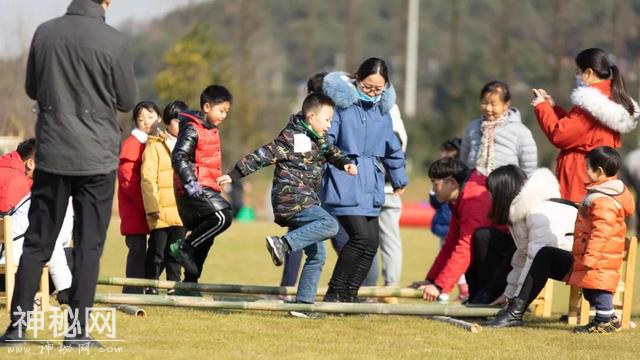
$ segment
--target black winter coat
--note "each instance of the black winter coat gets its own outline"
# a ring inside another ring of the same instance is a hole
[[[121,133],[116,117],[117,110],[127,112],[132,108],[137,96],[132,61],[129,55],[125,36],[105,23],[104,8],[90,0],[73,0],[64,16],[45,22],[38,27],[34,35],[29,52],[25,85],[28,96],[38,102],[39,113],[36,128],[37,145],[36,160],[39,169],[59,175],[83,176],[109,173],[117,168]]]

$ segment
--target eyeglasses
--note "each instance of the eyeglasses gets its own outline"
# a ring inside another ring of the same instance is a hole
[[[369,93],[380,94],[384,91],[385,87],[386,86],[375,86],[367,84],[363,82],[359,82],[360,85],[364,91],[364,92]]]

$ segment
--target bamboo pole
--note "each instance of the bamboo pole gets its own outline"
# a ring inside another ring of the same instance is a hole
[[[296,295],[296,288],[292,287],[280,287],[252,285],[216,284],[196,283],[180,282],[146,279],[127,278],[117,277],[99,277],[98,284],[103,285],[121,286],[142,287],[151,287],[165,289],[195,290],[203,292],[226,293],[253,294],[276,295]],[[361,287],[357,296],[366,297],[389,297],[412,298],[422,298],[423,293],[420,289],[387,287]],[[328,288],[318,288],[317,296],[323,296],[326,292]]]
[[[157,295],[147,295],[111,293],[96,293],[94,302],[110,304],[150,305],[163,306],[247,310],[274,311],[294,311],[351,314],[370,314],[450,316],[455,317],[485,317],[494,316],[499,310],[498,308],[478,307],[467,307],[460,305],[428,304],[404,304],[400,305],[384,304],[350,303],[327,303],[321,302],[313,304],[285,303],[266,301],[247,302],[237,301],[217,301],[206,298]]]
[[[121,311],[127,314],[132,315],[136,317],[146,317],[146,311],[143,309],[139,307],[131,305],[125,304],[119,304],[116,308]]]
[[[447,323],[456,326],[460,327],[472,333],[478,333],[483,329],[479,324],[465,321],[446,316],[431,316],[426,318]]]

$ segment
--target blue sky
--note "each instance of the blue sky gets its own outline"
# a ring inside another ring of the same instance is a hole
[[[27,47],[38,24],[47,20],[64,14],[71,0],[0,0],[0,6],[3,10],[0,14],[0,57],[9,57],[14,56]],[[112,0],[112,3],[106,15],[106,22],[116,27],[124,21],[131,19],[146,21],[159,17],[178,7],[203,1],[204,0]]]

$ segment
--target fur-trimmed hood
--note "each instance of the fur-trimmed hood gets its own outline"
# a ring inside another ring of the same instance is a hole
[[[323,83],[323,92],[332,99],[338,108],[346,108],[358,102],[357,90],[353,80],[345,72],[339,71],[328,73],[324,78]],[[389,86],[383,91],[379,106],[384,113],[388,113],[396,102],[396,94],[393,85],[389,82]]]
[[[637,125],[637,119],[640,114],[640,108],[634,99],[632,99],[635,110],[633,116],[621,105],[610,99],[608,95],[598,88],[609,85],[611,81],[607,81],[601,86],[594,85],[585,87],[581,87],[574,89],[571,95],[571,100],[574,105],[583,109],[589,113],[603,125],[610,129],[623,134],[631,132]]]
[[[617,179],[610,179],[604,182],[587,186],[587,194],[583,201],[583,205],[588,207],[592,205],[594,200],[602,196],[608,196],[614,199],[624,210],[626,216],[630,216],[635,211],[635,201],[629,191],[621,180]]]
[[[515,223],[523,220],[527,215],[531,209],[548,199],[553,198],[560,198],[559,184],[554,174],[548,168],[540,168],[534,171],[523,187],[518,195],[514,199],[511,204],[509,218],[511,223]]]

